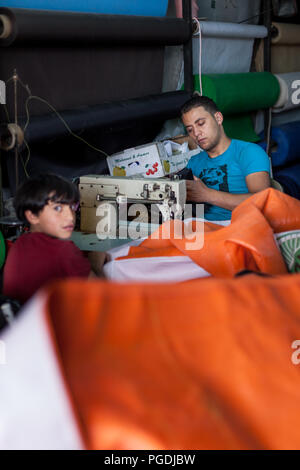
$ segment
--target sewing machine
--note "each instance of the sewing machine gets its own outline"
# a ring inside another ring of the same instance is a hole
[[[184,180],[164,178],[117,177],[102,175],[88,175],[80,177],[79,181],[80,201],[81,212],[80,219],[80,228],[82,232],[97,233],[98,238],[113,237],[119,237],[120,221],[149,224],[149,210],[156,215],[155,223],[158,223],[157,213],[160,213],[160,221],[165,221],[175,217],[177,213],[181,213],[184,207],[186,200],[186,186]]]

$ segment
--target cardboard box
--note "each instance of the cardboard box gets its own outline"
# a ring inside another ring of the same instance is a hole
[[[127,149],[122,152],[117,153],[107,157],[107,162],[111,176],[130,176],[137,175],[149,178],[154,178],[163,177],[165,173],[164,172],[161,161],[161,155],[164,155],[164,148],[163,144],[159,142],[149,144],[140,146],[133,148]]]
[[[157,142],[128,149],[107,157],[107,162],[111,176],[136,176],[148,178],[159,178],[179,171],[185,167],[192,156],[202,151],[189,136],[178,136],[162,142]],[[173,151],[170,152],[170,147],[173,147]],[[168,146],[169,153],[165,150]],[[179,150],[184,150],[184,152],[179,152]]]
[[[190,158],[194,155],[198,154],[202,151],[189,136],[179,136],[169,140],[163,141],[165,151],[161,157],[161,159],[164,170],[165,175],[175,173],[185,168]]]

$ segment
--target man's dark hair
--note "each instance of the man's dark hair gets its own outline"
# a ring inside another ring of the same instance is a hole
[[[206,96],[195,95],[184,104],[181,109],[181,116],[186,113],[197,107],[202,107],[213,116],[214,116],[215,113],[220,111],[217,106],[215,102],[210,98]]]
[[[30,178],[21,184],[16,193],[14,200],[14,205],[17,216],[22,222],[27,222],[25,211],[30,210],[33,214],[38,215],[41,210],[47,205],[49,201],[62,203],[68,205],[79,202],[79,192],[77,186],[66,179],[54,174],[42,174],[35,177]]]

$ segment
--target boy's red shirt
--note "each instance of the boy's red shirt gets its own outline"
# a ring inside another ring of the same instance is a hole
[[[72,241],[66,240],[61,240],[40,232],[22,234],[9,251],[4,268],[4,277],[3,294],[18,300],[22,303],[26,301],[42,286],[52,280],[70,277],[88,277],[91,270],[90,263]]]

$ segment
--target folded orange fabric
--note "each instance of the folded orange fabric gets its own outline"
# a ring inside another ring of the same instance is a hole
[[[267,278],[253,275],[230,279],[207,278],[179,284],[120,284],[102,281],[64,281],[48,287],[46,307],[48,321],[79,421],[86,448],[95,449],[300,449],[300,366],[292,363],[292,343],[300,338],[300,274]]]
[[[273,274],[285,274],[287,270],[283,259],[274,239],[274,233],[286,231],[300,228],[300,201],[271,188],[254,195],[242,203],[233,211],[231,224],[225,228],[208,222],[204,224],[204,246],[200,249],[191,249],[191,240],[186,238],[177,239],[173,236],[175,227],[183,226],[183,222],[177,221],[172,221],[159,228],[155,235],[149,238],[136,247],[131,247],[128,256],[118,259],[157,256],[178,256],[187,255],[197,264],[216,277],[231,277],[239,271],[247,269]],[[162,239],[161,235],[163,230],[170,231],[171,235],[169,239]]]

